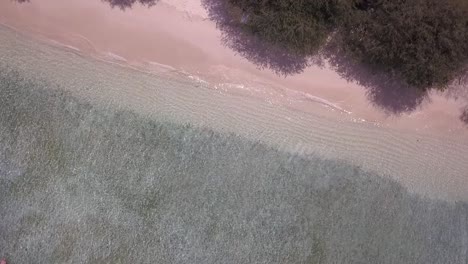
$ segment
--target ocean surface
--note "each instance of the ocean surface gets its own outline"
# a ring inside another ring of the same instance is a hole
[[[396,180],[399,175],[387,175],[397,171],[397,158],[382,163],[390,163],[384,175],[355,162],[334,158],[333,144],[328,151],[307,151],[307,146],[292,144],[286,136],[283,140],[290,148],[260,138],[279,135],[266,129],[261,121],[255,120],[262,129],[257,135],[246,127],[247,133],[236,133],[234,117],[228,115],[215,127],[204,102],[182,97],[175,107],[167,94],[180,92],[180,87],[170,86],[176,82],[159,83],[153,99],[142,96],[119,98],[122,82],[114,85],[108,78],[120,80],[114,72],[96,62],[57,64],[67,59],[80,60],[80,55],[69,52],[66,58],[37,63],[37,58],[51,56],[44,49],[28,46],[29,52],[24,49],[25,42],[10,38],[10,45],[4,40],[0,60],[0,257],[6,257],[10,263],[462,263],[468,263],[468,203],[460,201],[448,201],[422,195]],[[128,82],[127,89],[140,89],[149,82],[143,73],[119,70]],[[456,160],[450,160],[461,170],[453,172],[447,167],[440,177],[463,172],[463,164]],[[105,90],[89,92],[105,82],[115,97],[109,97]],[[143,111],[121,106],[122,102],[141,103]],[[319,150],[329,139],[324,131],[315,144]],[[219,113],[236,111],[235,106],[225,102],[225,109],[220,108]],[[355,134],[367,132],[374,128],[354,129]],[[100,78],[82,78],[85,71]],[[307,140],[308,136],[297,131],[297,138]],[[348,146],[346,137],[336,143]],[[327,129],[312,127],[313,133]],[[379,156],[378,146],[371,151]],[[204,92],[201,88],[193,97]]]

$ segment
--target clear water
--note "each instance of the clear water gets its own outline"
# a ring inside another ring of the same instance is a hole
[[[195,127],[155,121],[130,112],[93,106],[61,90],[50,89],[50,83],[32,78],[22,71],[2,65],[0,72],[0,256],[6,256],[10,263],[468,263],[468,204],[426,199],[410,193],[399,184],[340,161],[326,160],[310,155],[291,154],[233,134],[223,134]]]

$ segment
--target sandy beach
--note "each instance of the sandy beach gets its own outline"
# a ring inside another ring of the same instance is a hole
[[[460,116],[468,101],[468,90],[463,83],[452,85],[445,93],[432,92],[418,104],[420,98],[395,96],[403,91],[381,90],[374,86],[377,77],[353,82],[331,62],[307,66],[299,59],[288,60],[294,72],[283,76],[273,69],[259,67],[271,53],[287,60],[283,54],[257,49],[250,43],[235,47],[226,40],[226,32],[216,26],[210,6],[215,0],[162,0],[150,8],[134,5],[131,9],[121,10],[98,0],[33,0],[20,4],[15,1],[0,1],[0,259],[5,258],[8,263],[191,263],[468,263],[468,128]]]
[[[453,89],[445,93],[433,93],[413,110],[392,114],[369,100],[366,88],[346,80],[330,68],[314,66],[306,68],[302,73],[284,77],[268,69],[259,69],[256,65],[223,44],[220,33],[199,0],[161,2],[149,9],[138,5],[124,11],[95,0],[77,1],[44,0],[21,4],[9,1],[0,3],[0,22],[16,31],[25,33],[49,45],[61,48],[71,54],[83,55],[146,73],[182,76],[189,82],[213,90],[193,101],[190,96],[201,93],[194,87],[179,99],[184,90],[173,91],[171,108],[180,108],[179,121],[200,124],[270,142],[290,151],[303,154],[318,153],[325,157],[349,160],[360,166],[396,177],[414,190],[453,200],[468,198],[468,164],[463,161],[468,151],[468,130],[459,115],[466,102],[461,89]],[[108,76],[98,75],[94,81],[114,83],[108,91],[100,86],[99,91],[77,89],[83,96],[108,102],[112,101],[146,115],[159,114],[167,109],[156,109],[159,93],[150,85],[151,79],[139,80],[134,78],[110,80]],[[71,89],[88,78],[85,67],[79,73],[64,65],[60,68],[48,67],[48,73],[34,67],[32,61],[28,70],[63,82],[63,75],[76,81],[65,86]],[[4,41],[5,51],[19,49],[21,40]],[[16,55],[27,60],[29,52],[26,48]],[[134,82],[132,89],[124,88],[129,79]],[[89,85],[95,85],[91,77]],[[212,96],[221,96],[216,101]],[[77,76],[87,76],[81,80]]]
[[[193,0],[187,1],[163,1],[149,9],[138,4],[124,11],[117,8],[112,9],[105,3],[93,0],[64,2],[59,0],[46,0],[23,4],[7,1],[1,2],[0,19],[1,23],[77,50],[82,53],[147,69],[157,66],[164,65],[210,83],[215,87],[231,93],[238,93],[285,105],[298,110],[358,122],[367,122],[399,129],[427,133],[467,135],[466,125],[460,120],[461,112],[467,103],[467,94],[460,89],[450,89],[453,91],[443,93],[433,92],[420,104],[415,104],[410,111],[402,111],[396,114],[390,112],[377,102],[372,102],[367,95],[370,91],[354,82],[346,80],[326,65],[322,67],[312,65],[306,68],[300,73],[284,76],[279,75],[270,69],[260,69],[253,63],[225,45],[221,40],[221,33],[214,22],[209,19],[208,13],[203,4],[208,5],[210,1]],[[318,108],[312,104],[324,106]]]

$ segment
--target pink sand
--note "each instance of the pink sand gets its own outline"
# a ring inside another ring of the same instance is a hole
[[[447,93],[433,93],[417,110],[399,115],[390,115],[383,110],[373,105],[366,96],[366,89],[354,83],[346,81],[335,72],[327,68],[309,67],[302,73],[286,77],[282,77],[267,69],[260,70],[255,65],[222,44],[220,39],[221,35],[214,22],[207,19],[206,11],[202,8],[200,0],[181,0],[162,2],[150,9],[137,5],[125,11],[110,8],[107,4],[97,0],[31,0],[31,3],[19,4],[12,1],[1,1],[0,6],[0,22],[32,34],[78,48],[83,53],[102,56],[134,65],[150,65],[150,62],[167,65],[212,83],[217,87],[232,92],[244,93],[277,103],[284,104],[301,111],[307,111],[333,118],[352,120],[358,122],[370,122],[389,127],[426,133],[461,134],[466,135],[468,131],[460,119],[461,109],[468,103],[464,98],[455,99]],[[317,105],[329,106],[318,110]]]

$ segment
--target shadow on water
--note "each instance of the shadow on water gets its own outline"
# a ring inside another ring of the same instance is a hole
[[[96,106],[75,97],[56,84],[34,77],[34,72],[28,72],[5,66],[0,61],[0,148],[0,194],[0,256],[19,263],[70,263],[78,259],[84,263],[383,263],[466,263],[468,204],[461,202],[452,203],[425,198],[411,193],[399,183],[341,161],[325,160],[315,156],[293,155],[256,141],[247,140],[234,134],[223,134],[207,129],[147,119],[131,112]]]

